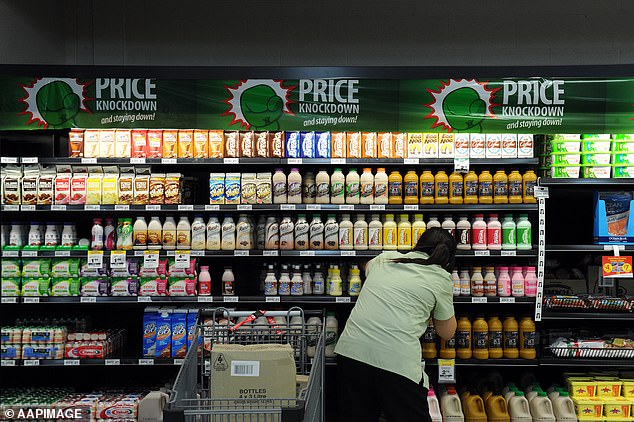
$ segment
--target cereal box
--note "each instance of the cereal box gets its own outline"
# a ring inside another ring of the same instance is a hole
[[[392,158],[393,153],[392,148],[392,132],[382,132],[378,133],[377,148],[377,157],[380,159],[388,159]]]
[[[225,180],[225,173],[211,173],[209,181],[210,204],[224,204]]]
[[[22,183],[21,190],[21,203],[25,205],[36,205],[38,201],[38,186],[39,170],[39,166],[35,165],[30,166],[25,166],[23,176],[21,182]]]
[[[411,132],[407,134],[407,153],[409,158],[423,158],[423,133],[411,133]]]
[[[131,158],[132,131],[128,129],[117,129],[115,133],[115,158]]]
[[[393,158],[408,158],[407,151],[408,153],[406,142],[406,138],[407,134],[399,132],[397,133],[392,133],[392,150]]]
[[[455,158],[469,158],[469,143],[470,135],[467,133],[458,133],[454,135],[454,154]]]
[[[517,138],[517,134],[512,134],[508,133],[502,135],[502,145],[501,158],[517,158],[517,144],[518,140]]]
[[[74,173],[71,180],[70,205],[81,205],[86,204],[87,196],[87,185],[88,173]]]
[[[501,145],[502,147],[501,138],[501,134],[485,134],[485,158],[502,158],[502,152]]]
[[[149,182],[149,204],[164,204],[165,200],[165,174],[159,173],[154,173],[150,175]]]
[[[301,158],[301,152],[300,131],[293,131],[291,132],[285,132],[286,143],[285,141],[286,157],[289,158]]]
[[[118,182],[119,185],[118,190],[118,204],[131,205],[134,199],[134,181],[135,179],[134,168],[130,167],[126,168],[122,167]]]
[[[111,167],[104,167],[104,176],[102,182],[102,204],[111,205],[117,203],[118,199],[118,168],[115,166]]]
[[[172,316],[173,310],[170,308],[160,308],[160,309],[157,315],[156,324],[156,358],[167,358],[171,357],[171,353],[172,333],[171,329],[172,325]]]
[[[272,173],[257,173],[256,178],[256,182],[257,204],[272,204]]]
[[[254,158],[256,153],[255,148],[254,131],[241,131],[240,134],[240,147],[241,157],[250,158]]]
[[[115,153],[115,130],[107,129],[103,129],[99,131],[99,157],[104,158],[113,158]]]
[[[240,204],[241,200],[241,173],[227,173],[225,177],[225,204]]]
[[[455,135],[452,133],[441,133],[439,140],[439,155],[438,153],[439,158],[454,158],[455,140]]]
[[[264,131],[264,132],[254,132],[255,152],[255,156],[259,158],[265,158],[269,157],[269,132]]]
[[[242,204],[257,204],[257,196],[256,173],[242,173],[241,186],[241,200]]]
[[[194,130],[178,130],[178,158],[193,158],[194,152]]]
[[[78,158],[83,157],[84,137],[84,131],[81,129],[71,129],[69,136],[69,158]]]
[[[70,204],[70,187],[72,176],[71,172],[70,167],[58,166],[57,171],[57,175],[55,181],[55,204]],[[6,177],[5,182],[6,184]]]
[[[230,158],[240,158],[240,137],[238,131],[224,131],[224,156]]]
[[[210,130],[209,133],[209,158],[223,158],[224,154],[224,132],[219,130]]]
[[[423,137],[423,158],[438,158],[439,154],[439,134],[435,133],[425,133]]]
[[[377,158],[377,132],[362,132],[362,158]]]
[[[172,338],[171,354],[173,358],[184,358],[187,351],[187,309],[178,308],[173,311],[171,320],[172,322],[171,328]]]
[[[148,131],[144,129],[136,129],[132,131],[132,146],[131,157],[138,158],[146,158],[148,154]]]
[[[470,136],[470,142],[469,146],[470,152],[470,158],[485,158],[485,134],[471,133]]]
[[[156,130],[148,130],[147,135],[148,139],[147,154],[147,158],[163,158],[163,130],[158,129]]]
[[[164,193],[164,204],[181,204],[181,187],[182,175],[179,173],[168,173],[165,178]]]
[[[518,134],[518,147],[517,158],[533,158],[534,142],[534,134]]]
[[[178,158],[178,130],[163,130],[162,149],[162,158]]]
[[[38,182],[38,205],[51,205],[53,202],[54,192],[55,170],[53,167],[42,167],[39,175]]]
[[[347,154],[346,141],[346,132],[331,132],[331,158],[346,158]]]
[[[331,137],[330,132],[316,132],[315,137],[316,135],[316,158],[331,158]]]
[[[100,136],[99,134],[99,130],[93,129],[89,129],[84,131],[84,157],[89,158],[96,158],[100,155],[99,144],[99,140]]]
[[[202,158],[209,158],[209,130],[194,130],[194,147],[193,158],[201,159]]]
[[[137,168],[135,177],[134,182],[134,199],[133,203],[136,205],[142,205],[149,204],[149,198],[150,172],[149,168]]]
[[[362,146],[361,132],[347,132],[346,136],[347,146],[347,158],[362,158],[361,154]]]
[[[86,182],[86,204],[96,205],[97,204],[101,204],[102,198],[102,189],[103,173],[90,172]]]
[[[276,158],[284,158],[286,153],[285,152],[285,134],[281,130],[276,132],[269,132],[269,138],[270,146],[269,148],[271,157]]]

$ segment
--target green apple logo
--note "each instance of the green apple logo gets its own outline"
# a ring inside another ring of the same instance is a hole
[[[257,130],[280,130],[279,121],[284,114],[293,115],[289,107],[291,100],[289,99],[290,93],[295,87],[282,87],[282,81],[268,80],[247,80],[240,82],[236,87],[225,87],[232,97],[224,101],[231,107],[222,116],[232,115],[231,125],[238,123],[248,129]]]
[[[29,86],[21,85],[27,96],[21,100],[27,107],[21,114],[31,115],[27,125],[33,123],[43,125],[45,129],[49,127],[56,128],[66,128],[74,126],[74,118],[82,111],[89,112],[90,110],[84,104],[87,99],[85,95],[85,90],[88,83],[79,83],[76,79],[66,78],[40,78]]]

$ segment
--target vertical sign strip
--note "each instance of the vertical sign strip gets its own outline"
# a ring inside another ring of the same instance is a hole
[[[541,321],[544,283],[545,263],[545,219],[546,215],[545,204],[546,198],[540,197],[538,200],[538,256],[537,273],[537,288],[535,310],[535,321]]]

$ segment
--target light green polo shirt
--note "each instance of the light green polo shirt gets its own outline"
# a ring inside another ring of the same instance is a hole
[[[448,320],[454,315],[453,300],[453,287],[449,273],[437,265],[427,265],[396,263],[390,261],[395,258],[429,258],[426,254],[419,252],[411,252],[404,254],[394,251],[384,252],[370,261],[366,269],[366,279],[360,294],[335,349],[336,353],[381,369],[401,375],[417,383],[424,377],[425,386],[428,387],[428,380],[424,372],[420,339],[427,328],[430,317],[439,320]]]

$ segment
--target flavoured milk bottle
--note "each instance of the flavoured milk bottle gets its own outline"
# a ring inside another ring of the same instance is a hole
[[[310,249],[315,250],[320,250],[324,249],[324,225],[319,214],[314,214],[311,222],[309,227]]]
[[[525,276],[524,283],[525,296],[530,297],[535,297],[537,292],[537,280],[536,271],[535,267],[530,266],[527,267],[527,271]]]
[[[517,223],[517,250],[532,250],[532,237],[531,224],[529,220],[527,214],[519,214],[519,220]]]
[[[191,227],[187,216],[182,215],[179,220],[178,224],[176,228],[177,249],[190,249],[191,245]]]
[[[528,401],[522,391],[515,391],[508,401],[509,413],[511,422],[534,422],[531,415]]]
[[[449,204],[462,204],[463,202],[464,180],[462,174],[454,171],[449,178]]]
[[[133,249],[147,249],[147,225],[144,216],[138,216],[135,222],[133,227],[134,239],[134,244]]]
[[[483,218],[483,214],[474,214],[474,220],[472,224],[472,249],[477,250],[483,250],[487,249],[487,225]]]
[[[214,216],[210,216],[206,229],[206,250],[221,250],[221,227],[218,218]]]
[[[502,224],[502,250],[514,250],[517,248],[516,241],[516,225],[511,214],[504,214],[504,220]]]
[[[236,227],[233,219],[230,215],[226,215],[223,221],[221,228],[221,250],[235,250],[236,242],[236,237],[235,235],[236,231]]]
[[[441,227],[449,232],[449,233],[455,240],[456,230],[456,225],[451,216],[445,216],[445,217],[442,223]]]
[[[327,216],[327,220],[324,226],[324,249],[329,250],[335,250],[339,249],[339,225],[337,222],[334,214],[330,214]]]
[[[411,236],[412,232],[412,227],[407,214],[401,214],[397,229],[398,231],[398,240],[397,249],[406,251],[412,249],[412,240]]]
[[[148,249],[156,250],[161,249],[162,233],[162,227],[159,216],[152,216],[149,224],[148,225]]]
[[[298,204],[302,203],[302,177],[299,172],[299,169],[295,168],[292,168],[287,181],[288,188],[287,191],[287,202],[290,204]]]
[[[378,168],[376,174],[374,178],[374,204],[388,204],[388,177],[385,171],[385,168]]]
[[[465,422],[487,422],[487,416],[483,399],[473,391],[471,394],[465,396],[463,399],[463,408],[465,416]]]
[[[438,220],[438,217],[435,215],[430,215],[429,220],[427,224],[427,229],[430,229],[435,227],[440,228],[441,228],[441,224]]]
[[[176,249],[176,240],[177,236],[176,229],[176,225],[173,216],[167,216],[162,230],[162,239],[163,249],[172,250]]]
[[[360,178],[357,172],[356,168],[351,168],[348,173],[346,177],[346,183],[345,202],[348,204],[359,204],[360,200]]]
[[[506,204],[509,202],[508,193],[508,178],[504,170],[498,170],[493,177],[493,202],[496,204]]]
[[[512,267],[511,287],[512,295],[515,297],[524,297],[524,277],[522,273],[522,267]]]
[[[511,286],[511,279],[509,273],[509,267],[499,267],[499,272],[497,281],[498,285],[498,296],[503,297],[507,297],[511,296],[512,291]]]
[[[321,169],[318,173],[315,180],[316,184],[316,190],[315,203],[320,204],[326,204],[330,203],[330,177],[325,170]]]
[[[502,395],[491,395],[486,401],[485,405],[486,411],[488,418],[488,422],[510,422],[510,416],[508,410],[507,403]]]
[[[273,189],[273,203],[278,204],[286,204],[288,199],[287,194],[287,178],[282,169],[278,167],[273,175],[272,179]]]
[[[198,276],[198,295],[203,296],[207,296],[211,295],[211,279],[208,266],[200,266],[201,270]]]
[[[481,267],[473,267],[471,278],[471,295],[475,297],[480,297],[484,296],[484,281],[481,270]]]
[[[423,214],[414,214],[414,220],[412,224],[412,246],[415,246],[422,235],[426,230],[426,225],[423,219]]]
[[[404,189],[403,187],[404,195],[404,204],[419,204],[419,182],[417,174],[412,170],[408,170],[404,178]]]
[[[468,220],[467,215],[461,215],[458,222],[456,226],[456,233],[457,249],[462,250],[471,250],[471,224]]]
[[[368,224],[365,220],[365,214],[358,214],[356,220],[354,224],[353,234],[354,248],[356,250],[368,250]]]
[[[345,203],[345,185],[346,179],[341,169],[336,167],[331,177],[330,202],[333,204],[341,204]]]
[[[383,250],[383,226],[381,222],[379,214],[372,214],[370,222],[368,228],[368,246],[369,250]]]
[[[537,201],[534,195],[534,189],[537,181],[537,177],[533,170],[529,170],[522,176],[522,181],[523,203],[536,203]]]
[[[460,283],[460,296],[470,296],[471,294],[471,282],[469,272],[469,271],[465,269],[461,270],[459,275]]]
[[[508,198],[508,202],[514,204],[519,204],[523,202],[522,187],[523,183],[523,179],[518,170],[514,168],[508,176],[508,192],[509,196]]]
[[[206,226],[203,219],[202,215],[196,215],[192,223],[191,228],[191,249],[196,250],[204,250],[206,246]]]
[[[295,250],[309,250],[309,225],[304,214],[299,214],[297,220],[295,224]]]
[[[338,243],[341,250],[350,250],[354,249],[354,224],[350,220],[350,214],[343,214],[341,220],[339,224],[339,239]]]
[[[294,250],[294,238],[295,226],[290,216],[283,216],[283,217],[279,225],[279,246],[280,250]]]
[[[479,198],[479,204],[493,204],[493,178],[488,170],[482,170],[478,178]]]
[[[429,412],[432,422],[443,422],[442,417],[441,408],[440,410],[440,405],[432,387],[428,391],[428,395],[427,400],[428,404]]]
[[[265,229],[265,249],[270,250],[275,250],[279,249],[279,224],[274,216],[269,216],[267,219]],[[223,232],[224,230],[224,222],[223,224]]]
[[[388,178],[388,204],[398,205],[402,204],[403,200],[402,195],[402,190],[403,180],[401,174],[397,171],[392,171]]]
[[[336,357],[335,349],[338,337],[338,322],[335,316],[334,312],[327,313],[325,332],[326,330],[326,336],[325,357]]]
[[[316,185],[316,180],[313,172],[307,172],[303,178],[302,183],[302,199],[300,202],[307,204],[314,204],[316,200],[316,194],[317,190]]]
[[[464,204],[478,204],[478,177],[474,171],[470,170],[464,177]]]
[[[394,214],[385,214],[385,220],[383,224],[383,250],[397,250],[398,246],[398,234],[397,225],[394,219]]]
[[[487,224],[487,248],[490,250],[502,250],[502,226],[498,219],[498,214],[489,214],[489,220]]]
[[[374,204],[374,177],[370,168],[364,168],[362,174],[360,178],[360,204]]]

